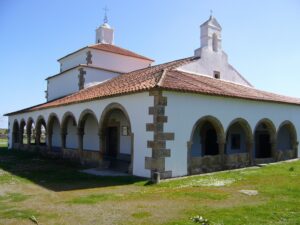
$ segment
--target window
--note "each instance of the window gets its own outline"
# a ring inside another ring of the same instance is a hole
[[[214,52],[217,52],[218,50],[218,38],[216,33],[214,33],[212,37],[212,48]]]
[[[213,73],[214,75],[215,80],[216,79],[220,79],[220,72],[218,71],[214,71]]]
[[[241,142],[240,138],[241,140],[240,134],[232,134],[231,137],[231,149],[238,150],[240,149]]]

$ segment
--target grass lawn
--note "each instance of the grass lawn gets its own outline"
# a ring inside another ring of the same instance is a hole
[[[70,224],[99,224],[103,225],[120,224],[156,224],[175,225],[198,224],[190,219],[198,215],[207,218],[210,224],[238,225],[245,224],[253,225],[257,224],[288,225],[300,224],[300,161],[287,162],[260,167],[249,168],[241,170],[222,172],[206,175],[190,177],[165,181],[157,185],[150,185],[146,180],[135,177],[100,177],[79,173],[80,166],[57,159],[47,159],[32,153],[27,153],[15,151],[9,151],[5,148],[0,148],[0,224]],[[258,195],[248,195],[240,192],[240,190],[258,190]]]
[[[0,147],[7,147],[7,141],[8,143],[7,139],[0,139]]]

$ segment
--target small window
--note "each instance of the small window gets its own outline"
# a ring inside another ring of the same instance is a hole
[[[214,71],[214,78],[216,79],[220,79],[220,72],[218,71]]]
[[[216,33],[214,33],[212,37],[212,47],[214,52],[217,52],[218,50],[218,38]]]
[[[232,134],[231,137],[231,149],[238,150],[240,149],[241,139],[240,134]]]

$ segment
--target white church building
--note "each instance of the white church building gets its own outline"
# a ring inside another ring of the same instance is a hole
[[[114,31],[106,21],[96,31],[96,43],[82,48],[59,59],[60,67],[59,73],[47,78],[46,102],[45,103],[7,114],[9,121],[9,149],[37,150],[43,153],[76,161],[87,165],[125,171],[136,176],[151,177],[155,172],[160,174],[161,178],[166,178],[248,166],[256,164],[296,158],[299,154],[298,145],[300,130],[300,99],[275,94],[255,89],[228,61],[228,57],[222,49],[221,26],[213,16],[200,26],[201,33],[200,38],[201,46],[189,57],[154,66],[152,59],[114,45]]]

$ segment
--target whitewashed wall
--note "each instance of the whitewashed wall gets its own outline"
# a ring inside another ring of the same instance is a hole
[[[77,149],[78,147],[78,141],[77,128],[75,124],[74,126],[72,119],[69,119],[67,125],[67,132],[68,130],[66,137],[66,148],[71,149]]]
[[[84,150],[88,150],[99,151],[100,147],[99,142],[99,137],[98,133],[99,133],[98,125],[98,121],[92,116],[90,114],[85,122],[84,130],[83,143],[83,148]]]
[[[253,101],[238,99],[201,95],[184,93],[168,92],[163,92],[163,95],[168,98],[168,104],[165,110],[165,115],[168,116],[168,122],[165,126],[165,132],[175,132],[175,141],[167,141],[167,149],[171,149],[171,157],[166,159],[166,170],[172,170],[172,176],[182,176],[187,174],[187,143],[190,139],[192,129],[195,123],[201,118],[208,115],[216,117],[222,124],[225,131],[226,131],[231,121],[237,118],[243,118],[248,121],[253,132],[257,123],[264,118],[270,119],[274,124],[277,130],[283,121],[288,120],[292,122],[296,128],[299,141],[300,139],[300,106],[292,105]]]
[[[61,64],[61,72],[79,65],[82,64],[86,64],[87,51],[91,51],[92,55],[92,65],[98,67],[110,70],[121,72],[128,72],[139,69],[143,68],[148,67],[151,61],[143,59],[132,57],[127,56],[113,53],[94,49],[90,48],[85,48],[81,50],[64,58],[59,60]]]
[[[128,115],[130,119],[132,131],[134,134],[134,155],[133,174],[139,176],[150,177],[150,171],[145,169],[144,163],[146,156],[151,156],[151,150],[147,148],[147,140],[153,140],[153,132],[146,132],[146,123],[149,123],[153,122],[153,117],[148,114],[148,107],[153,105],[153,96],[149,96],[149,92],[142,92],[144,93],[131,94],[131,95],[109,98],[101,100],[87,102],[83,103],[64,106],[60,107],[41,110],[32,112],[9,116],[9,127],[10,131],[9,136],[9,149],[12,145],[12,137],[13,123],[16,118],[20,124],[21,119],[25,119],[26,122],[30,116],[35,121],[37,120],[38,116],[42,115],[47,122],[49,115],[53,112],[57,114],[61,122],[64,114],[69,111],[73,113],[78,124],[78,122],[80,115],[84,110],[89,109],[93,111],[97,116],[98,121],[100,121],[101,114],[105,108],[107,106],[111,103],[118,103],[122,105],[127,111]]]
[[[177,69],[179,70],[195,74],[196,75],[203,75],[211,77],[214,77],[214,71],[216,71],[220,72],[220,79],[240,84],[244,85],[249,86],[249,83],[239,74],[237,70],[236,70],[228,63],[228,59],[226,53],[222,52],[214,52],[206,48],[201,48],[201,58],[191,63],[182,66]]]
[[[151,62],[151,61],[146,60],[137,58],[130,57],[122,55],[118,55],[113,53],[102,51],[98,51],[93,49],[91,50],[92,54],[92,65],[110,70],[117,71],[125,73],[125,72],[129,72],[147,67],[148,67]]]
[[[66,57],[59,60],[58,60],[61,65],[60,70],[61,68],[61,72],[62,72],[69,69],[79,65],[80,64],[86,64],[86,60],[88,49],[89,48],[84,48],[79,51]]]
[[[77,67],[75,68],[57,76],[48,79],[47,92],[48,90],[48,101],[77,92],[79,89],[79,77],[78,79],[79,72],[79,68],[81,67]],[[87,87],[91,85],[91,83],[98,82],[102,82],[106,80],[110,79],[119,75],[120,74],[104,70],[86,67],[82,67],[86,72],[85,77],[84,75],[85,81],[85,87]]]
[[[56,147],[60,148],[62,143],[61,140],[61,128],[59,122],[56,120],[54,120],[53,125],[52,143],[52,147]]]
[[[115,121],[120,122],[120,128],[119,126],[120,132],[120,137],[119,135],[120,145],[120,153],[123,154],[131,154],[131,137],[129,136],[123,136],[122,133],[122,126],[126,126],[128,127],[130,125],[126,119],[123,113],[120,112],[122,111],[115,111],[110,115],[110,119],[114,119]]]
[[[50,101],[57,98],[73,93],[79,90],[78,81],[79,83],[78,75],[79,73],[77,68],[73,68],[75,69],[66,72],[62,74],[48,79],[47,89],[48,95],[47,100]]]
[[[85,72],[86,70],[85,81],[85,85],[83,86],[87,87],[96,82],[102,82],[110,79],[119,75],[121,74],[112,72],[109,71],[92,68],[84,67]],[[78,82],[78,78],[77,76],[77,80]],[[79,75],[79,72],[78,73]]]

